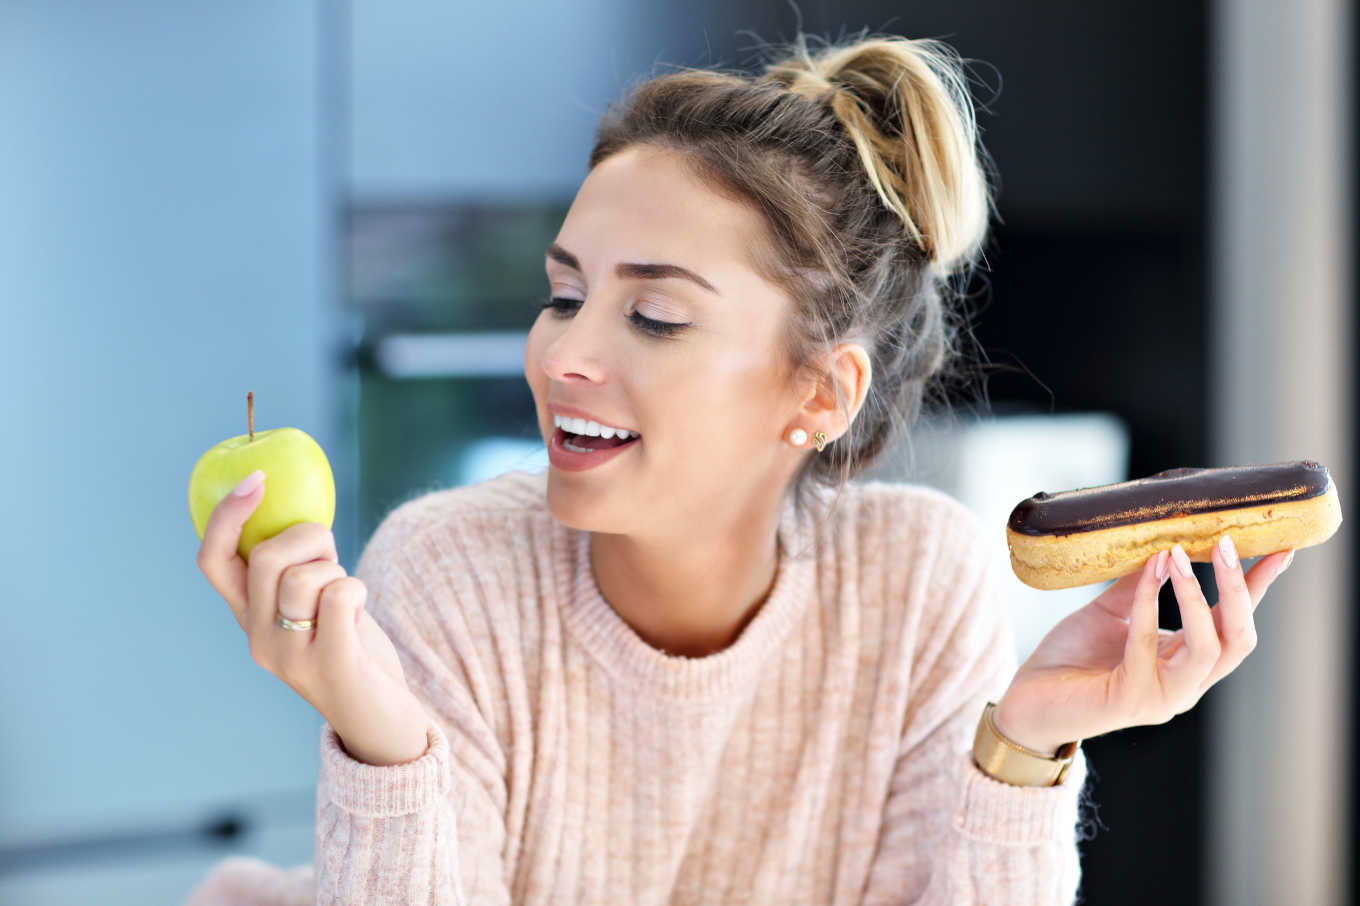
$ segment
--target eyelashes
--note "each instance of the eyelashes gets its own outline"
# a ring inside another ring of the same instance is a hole
[[[672,336],[689,325],[654,320],[635,312],[629,315],[629,320],[640,330],[652,336],[663,337]],[[559,297],[538,298],[536,302],[540,309],[552,309],[556,317],[564,317],[582,304],[580,300]]]

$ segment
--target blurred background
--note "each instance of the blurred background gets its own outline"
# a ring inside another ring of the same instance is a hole
[[[545,280],[542,260],[581,181],[598,116],[633,80],[668,64],[753,68],[758,44],[805,32],[835,40],[863,29],[947,40],[969,62],[983,140],[999,166],[998,223],[979,282],[975,335],[992,362],[983,411],[929,412],[912,439],[865,476],[941,486],[997,527],[996,557],[1006,558],[1002,522],[1029,494],[1141,477],[1167,468],[1315,459],[1329,466],[1346,506],[1354,468],[1355,22],[1344,0],[1148,0],[1144,2],[717,2],[348,0],[209,4],[0,0],[0,449],[8,517],[0,522],[0,677],[0,904],[177,903],[225,855],[254,855],[285,867],[311,861],[321,718],[250,659],[244,636],[194,563],[198,545],[185,505],[189,470],[208,447],[246,430],[245,392],[255,392],[255,430],[295,425],[319,440],[338,482],[334,532],[347,570],[387,511],[424,491],[547,466],[520,355]],[[1354,535],[1345,525],[1328,544],[1302,552],[1257,613],[1259,646],[1240,668],[1172,722],[1086,740],[1099,829],[1081,844],[1087,904],[1360,904],[1352,861],[1357,833]],[[1100,591],[1035,592],[1015,580],[1010,597],[1020,660],[1056,621]],[[1161,626],[1181,626],[1169,584],[1163,591]],[[1207,597],[1216,601],[1212,569],[1198,565]]]

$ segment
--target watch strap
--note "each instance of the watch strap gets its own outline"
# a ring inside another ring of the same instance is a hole
[[[1061,783],[1075,756],[1080,740],[1066,743],[1052,756],[1030,749],[1004,737],[997,728],[994,721],[995,702],[988,701],[978,724],[973,745],[973,756],[980,769],[995,779],[1017,786],[1053,786]]]

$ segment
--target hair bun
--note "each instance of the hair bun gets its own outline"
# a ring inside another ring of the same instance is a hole
[[[868,178],[884,203],[902,219],[906,235],[918,244],[939,271],[948,273],[974,261],[986,236],[990,206],[986,167],[990,162],[979,144],[973,107],[959,57],[947,44],[932,39],[874,38],[840,46],[830,46],[815,55],[809,53],[801,33],[788,56],[766,66],[765,74],[801,96],[828,104],[857,148]]]

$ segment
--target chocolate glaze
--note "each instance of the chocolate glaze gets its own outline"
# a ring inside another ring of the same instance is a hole
[[[1127,482],[1055,493],[1040,492],[1016,505],[1007,524],[1016,532],[1029,535],[1063,535],[1212,511],[1301,500],[1325,494],[1331,480],[1327,468],[1314,461],[1298,460],[1262,465],[1214,468],[1175,468]]]

